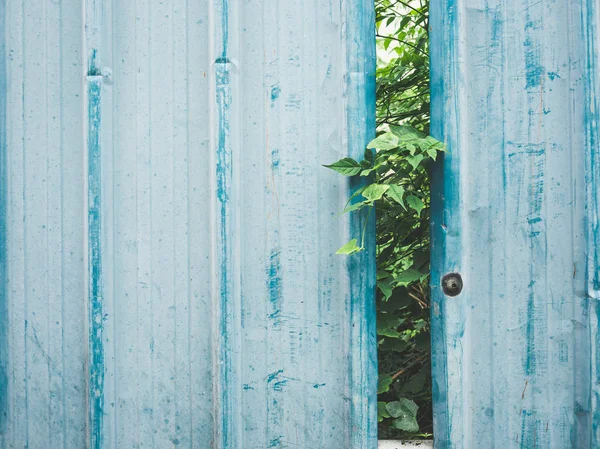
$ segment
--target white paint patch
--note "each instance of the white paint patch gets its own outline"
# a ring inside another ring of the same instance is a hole
[[[420,448],[422,449],[433,448],[433,440],[419,441],[404,441],[384,440],[380,440],[378,445],[379,449],[389,449],[412,448]]]

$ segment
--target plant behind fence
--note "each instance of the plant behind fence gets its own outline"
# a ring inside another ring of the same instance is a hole
[[[345,209],[348,214],[362,208],[377,208],[377,323],[379,358],[379,404],[380,439],[430,437],[432,432],[429,312],[429,204],[430,192],[428,167],[444,149],[443,145],[429,136],[428,0],[375,0],[378,44],[377,103],[378,137],[369,144],[362,162],[347,158],[326,166],[344,175],[368,177],[370,183],[354,192]],[[351,255],[362,250],[364,236],[356,236],[339,250],[339,254]]]

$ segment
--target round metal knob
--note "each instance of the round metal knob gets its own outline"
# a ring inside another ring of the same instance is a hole
[[[444,293],[448,296],[454,297],[460,294],[463,288],[463,281],[461,275],[458,273],[447,273],[442,279],[442,288]]]

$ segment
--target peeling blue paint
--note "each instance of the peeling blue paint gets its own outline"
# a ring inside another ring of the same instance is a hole
[[[352,428],[361,430],[352,434],[349,448],[377,449],[377,386],[372,380],[376,379],[378,374],[376,349],[377,345],[375,303],[375,277],[376,273],[375,258],[375,218],[369,216],[369,211],[364,209],[358,213],[351,214],[349,227],[351,236],[366,233],[365,250],[349,258],[348,265],[348,275],[354,279],[350,289],[345,313],[351,319],[350,334],[351,346],[349,350],[350,365],[347,374],[350,391],[350,403],[349,424]],[[347,6],[348,21],[346,33],[353,37],[348,43],[346,62],[349,72],[346,82],[346,91],[348,107],[346,121],[349,156],[358,160],[363,157],[366,144],[374,137],[375,125],[376,64],[375,31],[375,17],[373,3],[358,2]],[[352,192],[361,187],[365,181],[349,180],[349,186]]]
[[[275,85],[271,87],[271,100],[272,104],[270,105],[273,107],[276,100],[277,100],[281,93],[281,89],[279,85]]]
[[[274,380],[281,374],[283,373],[283,370],[279,370],[270,374],[269,375],[267,379],[267,382],[270,383]]]
[[[538,88],[541,84],[542,78],[545,72],[543,65],[541,63],[540,44],[534,40],[532,33],[539,28],[538,23],[531,20],[529,9],[528,9],[526,14],[527,20],[525,27],[525,33],[526,37],[523,45],[525,49],[526,79],[526,89]]]
[[[216,167],[217,183],[217,194],[221,209],[220,215],[222,232],[225,230],[227,216],[225,207],[229,199],[229,193],[231,182],[231,156],[228,139],[230,131],[229,118],[229,109],[231,101],[230,68],[230,62],[226,59],[220,59],[215,62],[216,72],[216,97],[218,112],[218,122],[217,163]]]
[[[598,151],[596,135],[598,103],[597,96],[597,2],[570,3],[568,16],[558,5],[531,0],[512,0],[496,4],[464,5],[452,0],[441,0],[431,5],[432,135],[446,142],[449,151],[434,168],[432,192],[432,274],[431,278],[434,412],[436,449],[488,447],[525,448],[568,447],[595,448],[600,440],[592,415],[600,400],[598,380],[597,321],[589,297],[599,296],[594,284],[597,246],[594,240],[598,176],[593,161]],[[454,298],[445,297],[439,285],[442,274],[459,270],[466,282],[462,293]],[[585,280],[582,265],[588,266]]]
[[[216,0],[221,3],[220,7],[221,15],[220,29],[222,34],[221,39],[222,37],[221,48],[222,48],[221,59],[224,60],[228,59],[229,41],[229,14],[230,16],[229,0]]]
[[[273,171],[277,171],[279,169],[280,163],[280,153],[278,149],[273,149],[271,153],[271,166],[273,170]]]
[[[452,244],[451,237],[458,238],[461,230],[460,215],[456,212],[459,208],[461,197],[459,181],[456,176],[451,176],[452,170],[461,163],[456,138],[448,129],[445,106],[450,101],[456,101],[451,91],[458,82],[456,69],[450,64],[458,58],[456,53],[457,29],[457,4],[455,0],[432,2],[430,6],[431,114],[431,131],[432,136],[446,143],[451,152],[442,156],[432,168],[431,207],[431,302],[432,378],[433,414],[436,449],[459,449],[462,443],[452,444],[452,413],[449,402],[449,393],[448,348],[452,340],[446,321],[448,317],[447,305],[439,286],[442,277],[446,272],[460,270],[460,245]],[[502,29],[501,24],[495,19],[492,35],[498,42],[498,34]]]
[[[232,449],[237,446],[233,422],[235,394],[233,388],[234,379],[233,375],[234,363],[231,352],[232,338],[234,333],[233,276],[232,270],[233,254],[231,235],[231,221],[232,212],[229,205],[230,194],[232,186],[232,151],[230,139],[231,77],[231,63],[227,57],[228,31],[228,12],[227,0],[222,0],[223,49],[221,58],[217,59],[215,63],[217,116],[218,124],[218,138],[216,151],[217,211],[219,223],[218,235],[219,287],[219,330],[220,334],[219,353],[219,370],[220,406],[218,420],[221,429],[218,435],[220,439],[220,444],[223,449]]]
[[[88,76],[100,76],[102,75],[102,71],[99,60],[98,56],[98,52],[96,48],[92,48],[88,63]]]
[[[0,439],[15,447],[79,449],[154,447],[237,449],[243,447],[279,447],[376,449],[376,339],[374,321],[374,240],[369,236],[369,250],[351,262],[333,253],[365,220],[336,217],[353,187],[322,167],[324,154],[359,157],[374,130],[374,4],[273,1],[258,8],[251,2],[185,2],[173,9],[169,2],[119,2],[63,0],[39,8],[27,1],[14,8],[0,0],[1,39],[18,44],[13,50],[3,47],[0,61],[2,89],[0,101],[8,125],[0,122],[0,177],[8,192],[0,191],[0,221],[6,207],[7,245],[0,222],[0,271],[6,263],[7,316],[0,315],[8,336],[0,328],[0,386],[2,390],[2,344],[7,343],[10,353],[6,402],[9,408]],[[309,20],[318,34],[332,38],[314,40],[313,34],[302,32]]]
[[[556,72],[548,72],[548,74],[547,74],[551,81],[553,81],[558,78],[559,79],[561,78],[559,74]]]
[[[529,285],[529,292],[527,304],[527,312],[524,318],[526,321],[526,342],[527,344],[525,352],[524,370],[526,375],[530,376],[534,374],[536,369],[535,335],[535,315],[536,311],[535,304],[535,293],[534,291],[535,281],[532,280]]]
[[[89,251],[88,259],[89,281],[88,291],[89,343],[89,419],[90,449],[102,449],[104,432],[103,425],[105,401],[104,396],[104,384],[105,364],[103,312],[104,304],[102,260],[103,262],[101,225],[102,197],[101,132],[101,102],[102,78],[97,76],[89,76],[87,80],[88,94],[88,213],[88,243]]]
[[[599,30],[597,26],[599,13],[597,3],[592,0],[585,0],[585,7],[582,11],[582,22],[585,37],[586,65],[584,86],[585,90],[586,105],[584,112],[586,139],[585,178],[587,187],[586,196],[586,250],[587,256],[585,273],[586,289],[586,295],[590,303],[590,317],[592,358],[591,365],[591,389],[589,403],[591,426],[590,446],[594,449],[598,449],[600,442],[600,373],[600,273],[600,223],[599,219],[600,209],[600,197],[598,193],[598,187],[600,183],[599,150],[598,143],[600,142],[598,124],[599,116],[598,109],[600,103],[598,99],[598,53],[597,42]]]
[[[280,250],[275,249],[271,251],[269,259],[269,264],[267,272],[268,274],[268,283],[269,299],[275,309],[274,315],[278,313],[281,307],[282,295],[283,291],[282,290],[281,265],[280,258]]]
[[[282,447],[282,439],[283,438],[280,437],[270,440],[268,448]]]
[[[288,382],[288,380],[286,379],[280,381],[274,382],[272,386],[273,390],[280,392],[283,391],[284,386],[286,386]]]

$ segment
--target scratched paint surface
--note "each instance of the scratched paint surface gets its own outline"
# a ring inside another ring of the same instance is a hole
[[[349,260],[333,253],[363,226],[364,216],[338,216],[353,186],[321,165],[348,155],[359,158],[374,129],[374,38],[372,5],[355,0],[239,0],[190,1],[0,0],[0,325],[0,447],[37,449],[230,448],[376,449],[376,345],[374,321],[374,247]]]
[[[598,311],[598,253],[598,107],[598,2],[515,0],[437,0],[432,3],[431,22],[432,52],[432,128],[435,135],[447,142],[449,153],[437,170],[433,196],[433,354],[436,448],[596,448],[600,446]],[[454,271],[461,272],[465,284],[462,294],[454,298],[444,296],[439,285],[442,274]]]

